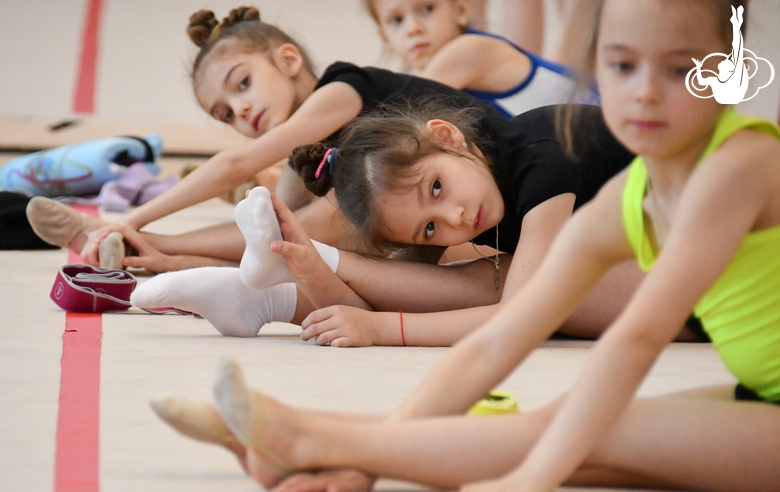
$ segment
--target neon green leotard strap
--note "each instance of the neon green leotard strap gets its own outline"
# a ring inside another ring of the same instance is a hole
[[[772,401],[780,401],[780,224],[770,228],[749,232],[723,272],[697,303],[694,312],[711,338],[715,348],[725,364],[744,386],[754,391],[763,398]],[[643,201],[646,193],[647,171],[642,158],[636,158],[629,170],[622,202],[624,222],[629,242],[642,269],[647,271],[653,266],[657,254],[652,245],[643,210]],[[726,109],[720,119],[711,140],[697,164],[713,153],[736,132],[746,128],[756,129],[780,140],[780,127],[769,121],[739,116],[733,109]]]

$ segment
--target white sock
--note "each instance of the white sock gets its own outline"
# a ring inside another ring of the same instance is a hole
[[[247,337],[255,337],[262,326],[273,321],[288,322],[293,318],[297,303],[297,290],[295,284],[283,283],[264,290],[256,290],[245,286],[240,277],[238,268],[222,267],[204,267],[160,274],[139,285],[132,294],[130,300],[132,305],[139,308],[172,307],[196,313],[208,320],[224,336]]]
[[[270,243],[275,240],[282,240],[282,236],[276,215],[273,209],[269,191],[263,187],[254,187],[246,198],[238,203],[235,209],[235,215],[236,221],[246,241],[246,248],[239,267],[241,280],[248,286],[257,289],[263,289],[280,283],[296,281],[287,268],[284,257],[270,251]]]
[[[246,248],[239,268],[242,281],[248,286],[258,290],[282,283],[295,281],[287,268],[284,258],[270,250],[270,243],[275,240],[282,240],[281,231],[271,201],[270,194],[265,187],[257,187],[250,191],[249,195],[236,206],[235,213],[236,221],[246,241]],[[330,269],[335,273],[339,263],[339,253],[337,249],[331,246],[312,240],[313,244]]]
[[[332,271],[336,273],[339,263],[339,250],[336,248],[319,242],[315,240],[310,240],[319,253],[322,258]]]

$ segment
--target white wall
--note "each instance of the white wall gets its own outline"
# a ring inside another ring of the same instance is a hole
[[[104,0],[97,79],[96,112],[99,118],[178,121],[207,125],[208,118],[194,103],[188,75],[189,63],[196,50],[184,33],[188,18],[193,11],[205,6],[215,11],[218,17],[226,15],[230,8],[246,2],[231,0]],[[2,0],[0,7],[0,118],[59,118],[69,115],[72,102],[86,0]],[[335,60],[347,60],[362,65],[399,66],[384,55],[373,22],[361,7],[361,0],[254,0],[253,4],[259,7],[264,20],[275,23],[301,41],[311,53],[320,70]],[[768,59],[780,70],[780,0],[753,0],[746,46]],[[755,100],[744,104],[745,111],[776,119],[780,102],[780,82],[779,78]],[[561,26],[556,14],[558,0],[547,0],[547,54],[554,48]],[[493,29],[507,21],[500,16],[504,2],[521,0],[490,0],[488,19]]]

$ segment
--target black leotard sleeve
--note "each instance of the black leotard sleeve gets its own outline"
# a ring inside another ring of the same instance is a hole
[[[495,145],[490,154],[495,166],[495,172],[505,204],[505,215],[499,227],[499,250],[510,253],[515,251],[520,236],[523,218],[535,207],[556,196],[566,193],[572,193],[576,196],[575,209],[593,198],[601,186],[631,162],[634,156],[612,136],[603,119],[600,108],[591,106],[581,106],[575,130],[575,145],[576,157],[569,154],[560,139],[556,127],[556,106],[548,106],[526,112],[509,120],[490,120],[494,133]],[[496,247],[495,229],[491,229],[474,239],[475,243]]]

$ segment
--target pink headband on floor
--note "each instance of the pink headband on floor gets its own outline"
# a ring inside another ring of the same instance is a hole
[[[328,158],[332,153],[334,149],[333,148],[329,148],[324,155],[315,173],[315,179],[318,179],[320,176],[323,168]]]

